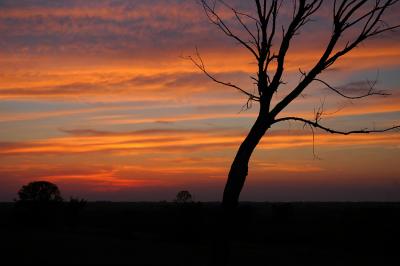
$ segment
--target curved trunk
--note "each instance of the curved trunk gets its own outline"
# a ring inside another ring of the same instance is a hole
[[[224,208],[229,209],[235,208],[238,204],[239,196],[244,184],[246,178],[248,174],[248,164],[251,156],[257,145],[267,130],[271,125],[270,119],[269,119],[266,111],[261,108],[260,112],[255,122],[247,136],[240,146],[240,147],[231,166],[227,182],[225,186],[222,203]]]

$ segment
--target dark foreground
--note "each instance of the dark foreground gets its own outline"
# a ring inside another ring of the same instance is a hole
[[[64,210],[51,212],[46,214],[16,211],[12,204],[0,204],[1,228],[0,263],[124,263],[138,265],[222,265],[225,257],[227,265],[367,265],[400,265],[400,203],[243,203],[235,216],[231,218],[230,224],[222,220],[222,213],[218,204],[212,203],[179,204],[167,203],[89,203],[84,210],[79,213]]]

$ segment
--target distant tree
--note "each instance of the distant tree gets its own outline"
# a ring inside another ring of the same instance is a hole
[[[312,129],[316,128],[330,133],[343,135],[382,132],[399,128],[399,126],[381,129],[365,129],[344,131],[327,127],[321,123],[323,112],[323,106],[315,112],[315,117],[311,119],[291,116],[282,116],[282,112],[313,83],[318,82],[335,93],[347,99],[358,99],[376,95],[388,95],[376,90],[373,82],[365,88],[365,92],[359,95],[349,95],[341,89],[331,85],[319,77],[321,73],[333,66],[337,61],[367,40],[399,27],[400,25],[389,25],[384,19],[386,12],[398,4],[399,0],[334,0],[330,1],[316,0],[295,0],[291,1],[277,0],[254,0],[254,12],[244,13],[232,7],[225,0],[199,0],[209,21],[217,27],[222,33],[231,38],[251,54],[255,62],[255,76],[251,77],[256,86],[256,90],[242,88],[230,82],[220,80],[207,70],[198,52],[195,57],[188,57],[206,76],[216,83],[230,87],[244,94],[249,99],[243,108],[249,108],[253,102],[257,102],[259,106],[258,116],[245,139],[240,146],[231,165],[223,195],[223,206],[229,209],[236,207],[248,173],[248,165],[252,154],[258,144],[267,131],[275,124],[286,121],[293,121],[302,123]],[[320,10],[323,3],[329,5],[330,12],[325,13],[330,16],[332,29],[326,44],[319,57],[307,71],[299,69],[301,77],[298,83],[274,105],[272,101],[274,95],[282,88],[288,52],[290,47],[296,36],[300,34],[305,25],[313,21],[318,10]],[[227,12],[218,10],[222,7],[231,12],[231,17],[238,23],[234,25],[225,19]],[[286,12],[281,12],[284,5]]]
[[[15,205],[16,217],[18,218],[17,222],[30,225],[41,226],[56,226],[61,221],[62,213],[64,209],[63,199],[59,189],[55,184],[45,181],[35,181],[23,186],[18,192],[19,199],[17,200]]]
[[[184,190],[179,192],[178,192],[174,201],[174,202],[179,203],[185,203],[192,202],[192,196],[189,191]]]
[[[29,202],[40,203],[59,202],[63,202],[60,191],[56,185],[47,181],[35,181],[23,186],[18,192],[19,199],[18,202]]]

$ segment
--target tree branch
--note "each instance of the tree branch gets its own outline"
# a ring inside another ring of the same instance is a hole
[[[398,2],[400,0],[375,0],[375,5],[357,17],[353,18],[353,22],[349,21],[365,3],[366,4],[368,0],[342,0],[341,4],[337,8],[337,1],[335,0],[334,3],[334,10],[333,23],[334,29],[329,42],[324,52],[319,60],[311,70],[305,75],[303,80],[283,99],[279,102],[276,105],[271,112],[272,117],[275,117],[306,89],[310,83],[316,80],[317,75],[332,65],[335,61],[355,48],[362,42],[371,37],[384,32],[400,27],[400,25],[381,27],[381,17],[388,8]],[[341,38],[345,30],[361,21],[365,21],[362,32],[351,42],[347,42],[345,47],[332,55],[334,49]],[[282,59],[277,60],[283,65]],[[283,68],[279,70],[279,63],[278,65],[278,70],[283,72]],[[274,82],[278,82],[279,80],[274,78]]]
[[[273,124],[285,121],[294,121],[303,122],[304,124],[312,126],[312,127],[321,129],[329,133],[342,135],[359,134],[380,133],[381,133],[397,129],[400,129],[400,125],[395,126],[388,128],[375,130],[375,129],[370,130],[367,128],[359,130],[347,131],[342,131],[329,128],[319,124],[319,121],[313,121],[302,118],[296,117],[283,117],[285,118],[281,118],[274,120]]]
[[[348,3],[345,7],[335,14],[334,19],[335,32],[337,32],[341,34],[349,28],[363,21],[364,25],[361,31],[355,39],[351,42],[347,42],[344,48],[340,50],[325,60],[325,69],[332,65],[335,61],[355,48],[362,42],[371,37],[400,27],[400,25],[388,26],[381,27],[386,24],[380,19],[386,10],[398,2],[400,0],[375,0],[375,4],[369,10],[350,21],[350,20],[359,8],[368,2],[367,0],[343,0],[343,3]]]
[[[249,97],[249,100],[260,101],[259,97],[251,93],[250,93],[236,85],[229,82],[220,81],[207,71],[203,61],[199,53],[197,47],[196,50],[196,54],[197,60],[192,57],[193,56],[182,57],[185,59],[189,60],[199,69],[209,78],[213,81],[219,84],[233,88],[244,94]]]
[[[261,28],[257,31],[261,31],[261,43],[259,52],[258,67],[258,86],[259,94],[263,95],[268,86],[270,79],[268,72],[268,67],[271,61],[278,58],[276,56],[271,54],[272,41],[274,37],[276,29],[276,22],[278,11],[278,0],[271,1],[269,8],[267,13],[267,3],[265,0],[262,6],[260,0],[255,0],[257,8],[257,12],[259,17],[260,27]],[[268,37],[268,29],[270,26],[270,32]]]
[[[309,3],[305,0],[300,0],[297,11],[286,32],[283,37],[277,57],[277,68],[274,76],[271,82],[271,86],[273,90],[269,93],[274,93],[278,88],[281,83],[281,79],[283,74],[285,58],[289,48],[291,40],[296,34],[298,30],[308,22],[309,22],[308,18],[316,12],[322,4],[322,0],[314,0]]]
[[[248,18],[255,21],[257,26],[259,23],[259,21],[251,15],[241,12],[238,11],[224,1],[223,0],[219,0],[221,3],[231,10],[234,14],[237,20],[240,24],[245,30],[253,40],[253,41],[250,42],[253,43],[259,53],[261,49],[260,41],[259,43],[259,38],[254,35],[246,24],[242,19],[241,16],[244,17]]]
[[[367,93],[362,95],[356,96],[349,96],[344,94],[337,89],[332,86],[326,82],[320,79],[316,78],[314,80],[322,83],[323,84],[329,89],[341,96],[348,99],[359,99],[364,98],[370,96],[377,95],[382,96],[386,96],[391,95],[382,91],[374,91],[374,87],[376,83],[376,81],[371,84],[372,83],[369,83],[370,87]]]
[[[259,56],[255,50],[245,41],[231,31],[231,30],[224,21],[217,13],[215,10],[216,3],[218,0],[214,0],[212,6],[210,6],[207,0],[203,0],[199,1],[201,2],[203,9],[209,21],[215,25],[226,35],[236,40],[253,54],[258,61]],[[248,27],[245,27],[245,30],[248,31]],[[224,2],[219,0],[219,1],[224,4]],[[237,14],[235,13],[237,18],[238,18]],[[252,35],[250,36],[254,37],[256,36]],[[232,10],[234,10],[233,7]]]

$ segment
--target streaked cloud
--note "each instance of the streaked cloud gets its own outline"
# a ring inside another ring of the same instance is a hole
[[[14,143],[4,142],[0,144],[2,148],[0,155],[4,156],[11,155],[46,154],[60,154],[93,153],[112,152],[123,154],[146,154],[163,153],[172,154],[184,152],[188,154],[192,152],[205,151],[214,151],[223,150],[229,148],[236,148],[240,143],[244,137],[242,132],[221,130],[211,131],[181,130],[148,130],[120,133],[115,133],[92,130],[67,130],[66,132],[73,135],[71,136],[52,138],[28,142]],[[393,134],[383,134],[360,136],[343,136],[323,134],[316,136],[316,142],[318,146],[331,146],[338,147],[345,146],[380,145],[397,145],[400,141],[400,136],[395,133]],[[286,149],[306,147],[314,144],[313,139],[309,133],[289,134],[278,131],[279,134],[273,132],[261,141],[260,149]]]

